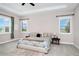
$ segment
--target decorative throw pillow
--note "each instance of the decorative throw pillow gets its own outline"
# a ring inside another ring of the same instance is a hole
[[[36,37],[41,37],[41,34],[38,33]]]
[[[43,37],[48,37],[48,33],[43,33]]]

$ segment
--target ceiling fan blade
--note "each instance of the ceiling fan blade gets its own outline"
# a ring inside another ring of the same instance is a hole
[[[30,5],[35,6],[35,4],[33,3],[29,3]]]
[[[24,4],[26,3],[22,3],[22,6],[26,5]]]
[[[30,5],[35,6],[35,4],[33,3],[29,3]],[[21,5],[23,6],[27,3],[23,3]]]

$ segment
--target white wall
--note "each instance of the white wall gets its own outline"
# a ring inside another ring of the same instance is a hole
[[[40,33],[46,32],[46,33],[48,32],[48,33],[56,33],[61,38],[61,41],[62,43],[70,43],[70,44],[73,43],[73,30],[72,30],[72,34],[61,34],[59,33],[59,20],[56,18],[56,15],[65,15],[65,14],[70,14],[74,12],[52,12],[52,11],[48,11],[48,12],[40,12],[40,13],[30,14],[25,16],[24,18],[29,18],[28,22],[29,22],[29,32],[39,32]],[[22,33],[21,33],[21,36],[22,36]],[[23,36],[26,34],[23,34]],[[72,20],[72,21],[74,21]],[[22,17],[23,18],[23,17]]]
[[[14,34],[15,38],[18,38],[19,36],[19,20],[18,16],[15,15],[8,12],[6,12],[0,9],[0,14],[2,14],[12,16],[14,17]],[[0,34],[0,43],[3,42],[8,41],[6,40],[11,40],[10,36],[10,32],[9,34]]]
[[[25,17],[20,17],[23,18],[29,18],[28,23],[29,21],[29,32],[35,32],[44,33],[42,32],[51,33],[55,33],[61,38],[61,42],[68,43],[73,43],[73,31],[72,34],[66,35],[68,34],[60,34],[59,31],[59,21],[56,17],[56,15],[61,15],[70,14],[74,12],[65,12],[61,11],[57,12],[47,11],[49,12],[42,12],[33,14],[25,15]],[[15,17],[15,18],[14,22],[15,20],[14,25],[15,38],[17,38],[24,37],[26,34],[21,33],[20,29],[19,26],[20,28],[19,24],[19,20],[18,16],[14,15],[10,13],[5,12],[1,10],[0,9],[0,13],[6,14],[11,16],[11,15]],[[10,34],[0,34],[0,42],[1,42],[5,41],[10,40]]]
[[[75,12],[75,16],[74,25],[74,42],[75,46],[79,47],[79,7],[78,7]]]

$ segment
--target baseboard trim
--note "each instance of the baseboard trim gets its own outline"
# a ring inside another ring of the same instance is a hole
[[[60,42],[60,44],[67,44],[75,46],[78,50],[79,48],[79,46],[73,43],[64,42]]]
[[[60,44],[66,44],[75,45],[72,43],[64,42],[60,42]]]
[[[74,45],[78,50],[79,48],[79,46],[75,44]]]

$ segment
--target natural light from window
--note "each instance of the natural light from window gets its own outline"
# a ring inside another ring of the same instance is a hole
[[[10,33],[11,31],[11,18],[9,17],[4,16],[0,15],[0,33]]]
[[[28,24],[27,20],[21,20],[21,32],[27,32],[28,28]]]
[[[60,32],[61,33],[65,34],[64,33],[68,34],[71,33],[71,16],[62,16],[64,17],[59,17],[59,21],[60,20],[59,22]]]

